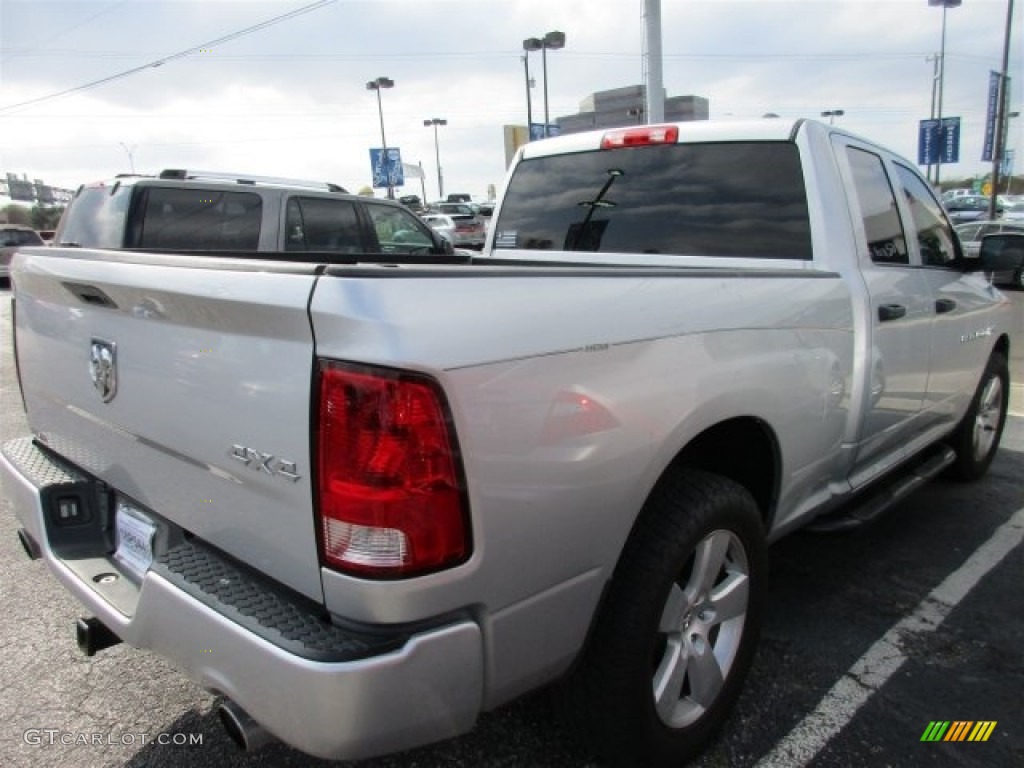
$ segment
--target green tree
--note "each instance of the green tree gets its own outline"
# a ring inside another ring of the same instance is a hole
[[[31,222],[31,226],[37,230],[55,230],[64,210],[64,206],[43,206],[35,205],[31,210],[30,214]]]
[[[23,206],[15,204],[9,204],[0,211],[0,219],[7,223],[22,225],[27,226],[31,226],[31,217],[30,210]]]

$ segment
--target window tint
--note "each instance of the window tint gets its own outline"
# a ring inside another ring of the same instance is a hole
[[[101,185],[80,188],[60,222],[58,235],[54,237],[57,245],[76,244],[82,247],[117,249],[125,246],[125,223],[133,187],[117,184],[109,186]]]
[[[19,245],[45,245],[45,243],[37,232],[33,230],[19,230],[18,235]]]
[[[496,248],[796,259],[810,260],[812,253],[806,195],[798,151],[794,144],[778,142],[756,142],[632,147],[529,159],[516,166],[496,224]]]
[[[288,202],[286,212],[286,227],[285,250],[290,251],[332,251],[350,254],[364,253],[368,250],[363,243],[355,204],[350,201],[307,197],[293,197]]]
[[[849,147],[847,151],[853,177],[871,259],[876,263],[909,264],[908,251],[902,225],[897,208],[896,199],[880,157],[875,154]]]
[[[943,213],[940,205],[925,183],[919,176],[908,168],[898,163],[895,165],[898,178],[910,209],[921,255],[922,264],[926,266],[946,266],[956,258],[953,234],[950,226]]]
[[[384,205],[371,204],[366,204],[379,242],[381,252],[388,254],[420,254],[432,252],[434,244],[428,230],[414,215],[400,208]]]
[[[214,190],[147,187],[142,190],[138,211],[141,224],[133,234],[131,247],[182,250],[255,250],[258,246],[261,218],[262,201],[259,195],[246,192],[227,192]]]

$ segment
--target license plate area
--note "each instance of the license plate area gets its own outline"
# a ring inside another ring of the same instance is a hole
[[[141,581],[152,563],[154,546],[157,530],[157,524],[137,508],[119,496],[115,502],[115,545],[114,560],[126,573],[137,581]]]

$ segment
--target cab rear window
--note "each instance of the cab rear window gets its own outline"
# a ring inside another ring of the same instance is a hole
[[[810,260],[812,256],[810,229],[805,187],[797,147],[785,142],[720,143],[643,146],[533,158],[519,163],[510,181],[495,229],[495,249],[524,249]]]

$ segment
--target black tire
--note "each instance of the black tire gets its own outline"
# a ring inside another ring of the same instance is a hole
[[[724,722],[739,693],[754,656],[766,596],[767,548],[759,510],[749,493],[734,481],[700,471],[673,471],[656,486],[626,544],[588,644],[576,670],[559,693],[563,714],[588,747],[613,764],[625,766],[681,766],[704,748]]]
[[[995,351],[989,360],[967,412],[948,442],[958,456],[949,469],[950,476],[963,481],[975,481],[985,474],[998,448],[1007,415],[1009,394],[1009,375],[1006,357]]]

